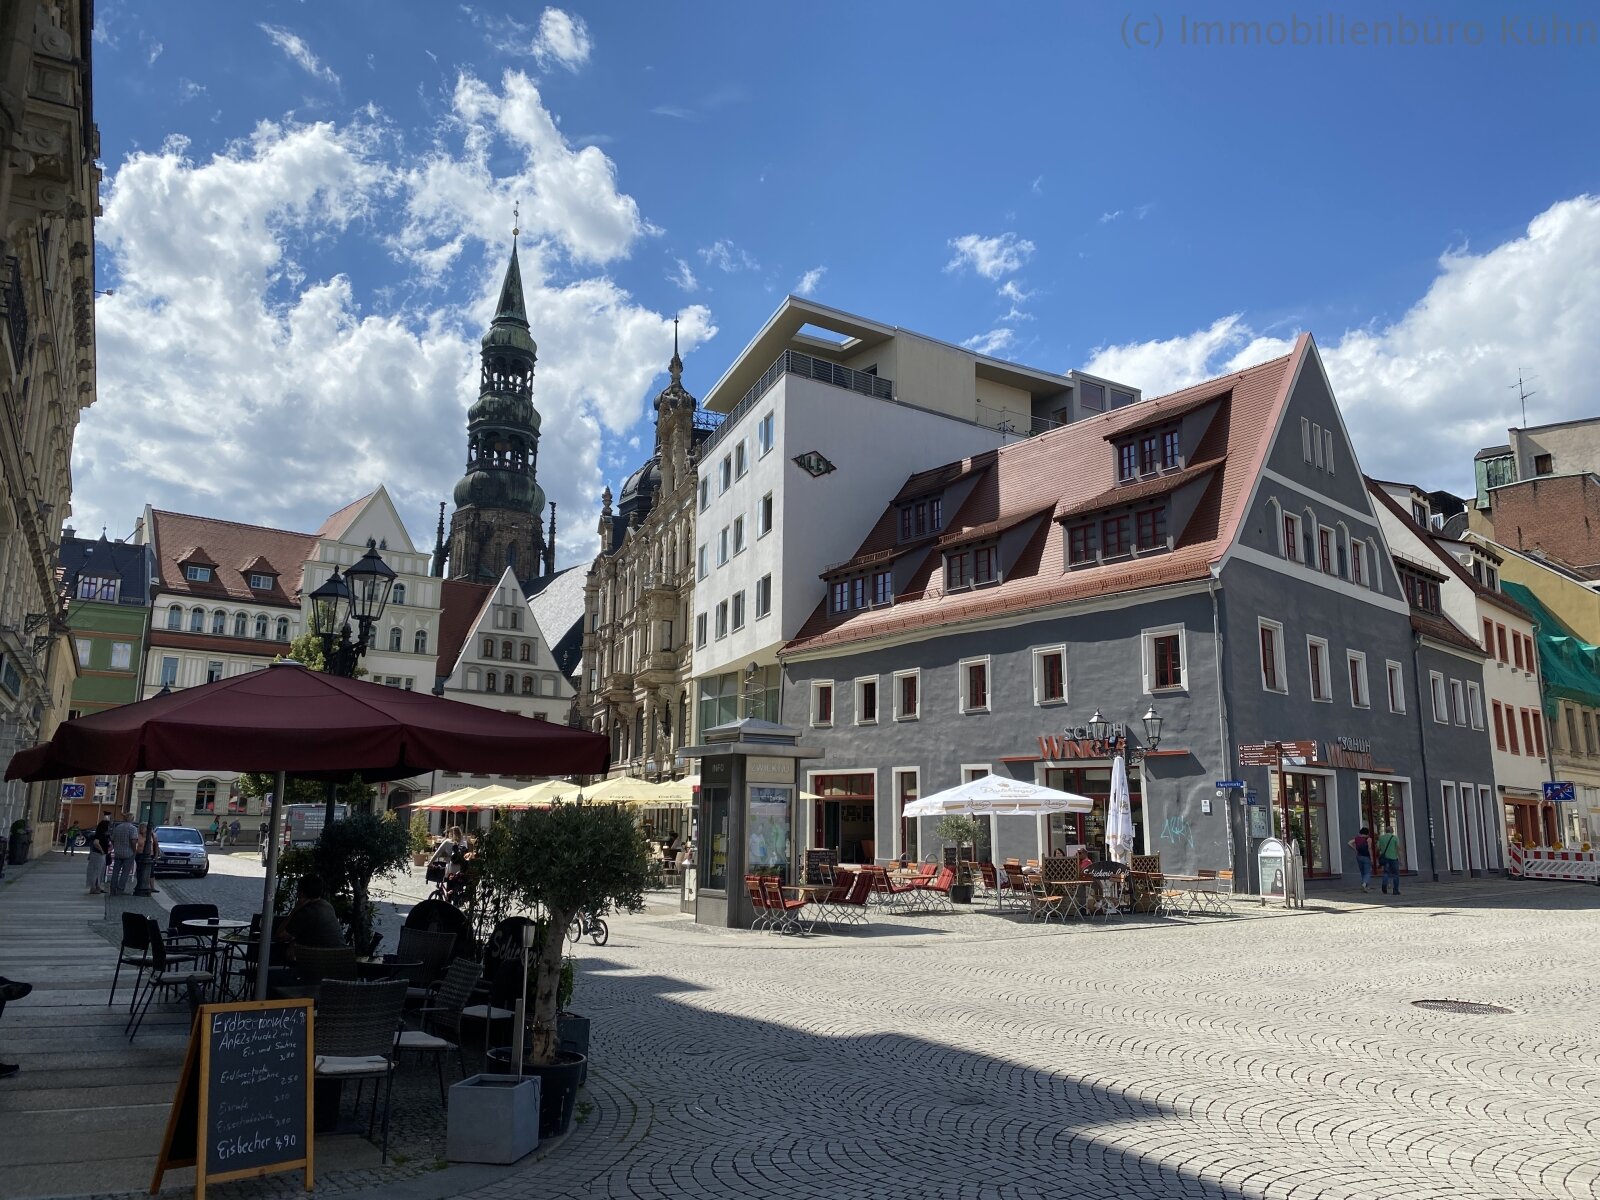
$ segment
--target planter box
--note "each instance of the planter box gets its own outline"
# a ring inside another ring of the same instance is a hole
[[[558,1018],[558,1046],[561,1051],[585,1056],[579,1079],[580,1086],[586,1084],[588,1060],[590,1049],[590,1019],[577,1014],[567,1013],[559,1013]]]
[[[539,1078],[477,1074],[451,1086],[447,1114],[447,1159],[452,1162],[488,1163],[502,1165],[514,1163],[538,1147],[541,1101]]]

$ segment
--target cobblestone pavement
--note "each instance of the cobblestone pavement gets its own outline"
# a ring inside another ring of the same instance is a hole
[[[989,913],[901,919],[896,933],[803,938],[706,932],[667,916],[615,920],[609,946],[587,949],[574,1006],[595,1020],[589,1120],[547,1161],[473,1196],[889,1198],[1172,1197],[1571,1197],[1599,1195],[1594,1137],[1600,1130],[1600,1045],[1591,1004],[1599,972],[1590,949],[1600,888],[1497,881],[1452,890],[1421,888],[1403,909],[1351,903],[1266,919],[1037,928]],[[1511,1009],[1508,1015],[1471,1016],[1415,1009],[1415,999],[1481,1000]]]

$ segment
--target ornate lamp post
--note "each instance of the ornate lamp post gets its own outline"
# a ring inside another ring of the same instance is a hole
[[[321,642],[326,673],[348,678],[355,677],[359,662],[372,640],[372,632],[385,610],[396,576],[378,553],[375,540],[369,539],[364,556],[342,574],[336,569],[325,582],[312,592],[310,617],[312,632]],[[328,786],[324,829],[335,820],[335,787],[331,782]]]
[[[1064,727],[1063,735],[1070,739],[1090,742],[1096,756],[1114,757],[1121,754],[1130,765],[1138,763],[1147,754],[1156,750],[1160,744],[1163,719],[1151,703],[1142,719],[1144,738],[1140,745],[1134,746],[1129,741],[1126,724],[1109,722],[1097,708],[1086,725]]]

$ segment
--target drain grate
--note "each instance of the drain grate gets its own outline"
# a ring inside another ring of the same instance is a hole
[[[1455,1000],[1430,999],[1413,1001],[1413,1006],[1430,1010],[1475,1015],[1510,1015],[1514,1010],[1500,1006],[1486,1003]]]

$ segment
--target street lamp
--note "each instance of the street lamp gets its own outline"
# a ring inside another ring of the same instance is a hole
[[[310,619],[312,632],[321,642],[325,673],[350,678],[355,676],[359,661],[371,642],[373,629],[383,615],[397,574],[379,556],[374,539],[368,539],[366,553],[341,575],[337,567],[327,580],[310,594]],[[327,785],[324,829],[335,821],[335,789],[331,782]],[[351,628],[352,620],[357,628],[353,637]]]
[[[1097,708],[1086,725],[1074,727],[1069,725],[1063,729],[1063,736],[1075,740],[1088,740],[1097,755],[1110,756],[1123,755],[1130,764],[1137,763],[1146,755],[1156,750],[1160,744],[1163,719],[1151,703],[1142,719],[1145,740],[1137,747],[1130,745],[1125,724],[1109,722]]]

